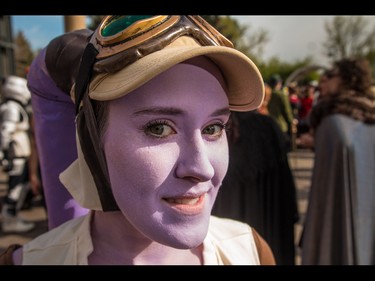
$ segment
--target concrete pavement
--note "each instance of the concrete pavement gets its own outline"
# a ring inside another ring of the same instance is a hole
[[[295,234],[296,256],[296,264],[299,265],[301,261],[300,256],[300,249],[298,246],[302,230],[308,203],[308,198],[310,187],[310,183],[312,174],[312,170],[314,162],[314,153],[309,150],[297,150],[289,154],[289,161],[295,181],[296,186],[297,190],[297,197],[298,209],[300,217],[299,221],[295,225]]]

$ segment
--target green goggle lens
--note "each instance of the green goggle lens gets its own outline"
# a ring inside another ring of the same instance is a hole
[[[134,23],[140,20],[142,20],[153,17],[154,16],[139,15],[135,15],[137,16],[116,16],[112,17],[111,21],[107,23],[107,24],[101,31],[101,35],[104,37],[112,36],[122,31]]]

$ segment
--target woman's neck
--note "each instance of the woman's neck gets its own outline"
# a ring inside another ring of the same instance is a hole
[[[112,212],[105,212],[95,211],[92,217],[91,226],[91,235],[94,250],[88,258],[88,264],[122,264],[169,265],[175,264],[178,265],[185,265],[190,264],[194,265],[202,264],[202,257],[203,245],[192,249],[177,249],[156,242],[146,237],[131,225],[126,219],[120,211]]]

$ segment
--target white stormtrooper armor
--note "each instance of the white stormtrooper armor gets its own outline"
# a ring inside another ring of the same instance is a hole
[[[8,170],[9,174],[15,175],[23,173],[19,169],[23,166],[26,160],[24,159],[29,157],[31,152],[30,146],[29,131],[30,127],[29,120],[29,114],[26,110],[30,103],[31,95],[27,87],[27,80],[23,78],[15,76],[10,76],[5,78],[1,92],[2,92],[3,101],[0,107],[1,129],[1,148],[5,162],[13,160],[13,168]],[[13,159],[5,159],[10,156]]]
[[[27,86],[27,80],[24,78],[16,76],[9,76],[4,79],[4,81],[2,87],[2,94],[4,99],[10,98],[18,101],[22,104],[25,105],[29,104],[31,98],[31,94]]]
[[[30,130],[29,115],[31,94],[27,87],[27,80],[23,78],[15,76],[8,76],[3,81],[1,90],[2,100],[0,107],[0,115],[1,131],[0,133],[1,163],[3,171],[7,173],[9,177],[8,184],[8,193],[2,209],[2,227],[4,232],[24,232],[33,228],[34,224],[24,222],[18,218],[17,213],[24,200],[22,199],[26,192],[25,188],[27,179],[25,179],[25,169],[27,169],[27,161],[31,153],[31,147],[29,131]]]

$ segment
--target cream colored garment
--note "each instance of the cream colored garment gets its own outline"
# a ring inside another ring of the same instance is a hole
[[[23,250],[23,265],[87,265],[87,259],[93,249],[90,231],[90,222],[92,215],[92,210],[89,214],[69,221],[58,227],[40,236],[24,245]],[[204,247],[203,254],[204,265],[221,265],[225,264],[242,265],[259,265],[259,261],[258,254],[252,231],[249,225],[233,220],[219,218],[212,216],[207,237],[203,243]]]

